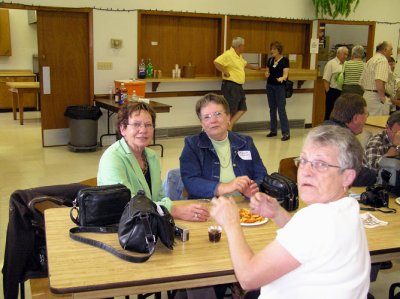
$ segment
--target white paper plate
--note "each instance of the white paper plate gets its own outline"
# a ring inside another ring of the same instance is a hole
[[[400,205],[400,197],[397,197],[395,200],[396,203]]]
[[[268,218],[264,218],[264,220],[252,223],[241,223],[241,226],[256,226],[264,224],[268,222]]]

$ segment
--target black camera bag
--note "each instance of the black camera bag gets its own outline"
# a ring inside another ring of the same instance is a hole
[[[298,195],[298,191],[297,184],[292,180],[288,177],[281,174],[275,172],[270,175],[265,176],[261,185],[261,191],[277,199],[281,206],[288,211],[293,211],[297,209],[299,204]]]

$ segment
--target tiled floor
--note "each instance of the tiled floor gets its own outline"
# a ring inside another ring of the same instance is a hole
[[[23,126],[19,125],[19,121],[13,121],[11,113],[0,113],[0,163],[1,167],[0,174],[0,247],[0,266],[2,267],[4,253],[5,235],[8,219],[8,204],[9,196],[14,190],[40,186],[76,182],[96,176],[99,159],[105,148],[100,149],[95,152],[77,153],[69,151],[66,146],[42,148],[40,114],[36,112],[26,112]],[[253,137],[269,173],[277,171],[279,159],[298,155],[303,137],[307,130],[301,129],[293,129],[290,141],[280,142],[280,136],[273,138],[265,138],[266,131],[258,131],[247,133]],[[162,166],[162,176],[164,179],[167,169],[179,167],[179,157],[183,144],[183,137],[157,140],[165,147],[164,156],[161,160]],[[396,261],[394,269],[381,271],[378,277],[378,281],[372,284],[371,289],[376,299],[387,299],[388,289],[392,282],[400,281],[400,261]],[[103,140],[105,144],[113,142],[112,138]],[[154,149],[159,152],[159,147]],[[27,283],[28,293],[29,288]]]

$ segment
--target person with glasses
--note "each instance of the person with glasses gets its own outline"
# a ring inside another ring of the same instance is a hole
[[[187,190],[189,199],[208,198],[215,196],[226,195],[230,194],[235,195],[243,195],[248,198],[259,191],[259,186],[267,172],[253,141],[251,137],[242,135],[228,130],[230,122],[230,112],[228,103],[223,96],[209,93],[197,101],[195,110],[202,127],[202,132],[193,136],[186,137],[184,147],[180,157],[180,168],[182,180],[186,190]]]
[[[143,190],[148,198],[165,206],[171,213],[173,217],[190,221],[206,221],[209,216],[208,209],[204,208],[201,204],[193,204],[178,207],[174,206],[170,198],[166,197],[162,191],[160,162],[158,157],[154,151],[146,146],[152,142],[153,138],[156,115],[154,111],[148,104],[136,102],[127,102],[120,108],[117,118],[117,124],[122,138],[118,140],[105,150],[100,160],[97,178],[98,185],[122,184],[129,188],[133,197],[139,190]]]
[[[323,125],[311,130],[306,137],[299,157],[295,161],[298,168],[297,182],[299,191],[299,198],[307,205],[293,215],[282,208],[276,199],[263,193],[256,193],[250,200],[250,211],[270,219],[279,227],[275,240],[258,252],[253,252],[247,244],[240,223],[239,210],[234,200],[223,196],[213,200],[210,213],[217,223],[222,226],[228,241],[231,258],[237,280],[244,289],[252,289],[261,288],[260,298],[295,298],[299,299],[322,298],[366,299],[370,282],[370,257],[366,235],[361,219],[357,200],[349,196],[349,189],[361,166],[363,149],[356,137],[348,130],[339,126]]]

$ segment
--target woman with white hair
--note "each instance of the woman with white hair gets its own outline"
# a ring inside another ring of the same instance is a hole
[[[344,79],[342,90],[342,94],[349,93],[355,93],[363,96],[364,91],[363,90],[359,83],[361,75],[365,67],[365,63],[363,60],[365,53],[363,46],[359,45],[353,47],[351,53],[352,53],[351,60],[345,62],[343,67],[343,71]]]
[[[293,216],[281,207],[276,199],[263,193],[257,193],[251,198],[250,207],[252,212],[271,219],[279,227],[276,238],[259,252],[254,253],[246,242],[243,231],[240,226],[239,211],[233,199],[221,197],[212,201],[213,206],[210,213],[217,223],[222,226],[227,236],[231,258],[237,280],[244,289],[252,289],[261,288],[260,298],[276,299],[281,298],[295,298],[299,299],[322,298],[361,299],[367,298],[370,276],[370,258],[365,230],[361,221],[358,201],[348,195],[348,191],[354,180],[361,166],[363,150],[358,140],[349,130],[336,126],[327,126],[323,125],[311,130],[305,140],[300,156],[295,161],[298,168],[298,180],[299,196],[306,205]]]

